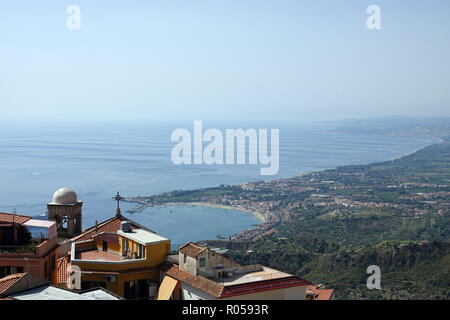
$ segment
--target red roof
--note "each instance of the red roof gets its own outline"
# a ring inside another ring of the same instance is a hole
[[[232,296],[245,295],[263,291],[273,290],[292,287],[309,285],[312,283],[308,281],[295,276],[291,276],[289,277],[267,280],[258,281],[249,283],[226,286],[224,288],[221,298],[231,297]]]
[[[309,286],[308,285],[307,290],[310,290],[314,295],[314,300],[330,300],[332,297],[334,293],[334,289],[318,289],[317,286]]]
[[[211,280],[206,278],[202,276],[194,276],[190,274],[179,269],[177,265],[173,265],[170,269],[166,271],[166,275],[167,275],[179,281],[184,282],[195,288],[196,288],[218,299],[221,295],[223,290],[223,285]]]
[[[295,276],[267,280],[257,281],[247,283],[228,286],[223,286],[222,284],[206,278],[200,275],[196,276],[190,275],[190,274],[179,269],[178,266],[174,265],[165,274],[175,279],[186,283],[193,287],[198,289],[216,298],[225,298],[235,296],[252,294],[258,292],[293,287],[311,285],[311,282],[307,281]]]
[[[25,273],[15,273],[17,274],[13,274],[0,279],[0,294],[2,294],[3,293],[13,285],[20,279],[27,274]]]
[[[143,228],[143,227],[132,221],[122,216],[118,217],[116,216],[103,222],[98,224],[97,227],[95,226],[89,228],[79,235],[72,238],[71,241],[74,242],[89,240],[97,234],[102,233],[114,233],[119,230],[121,226],[121,222],[125,221],[129,221],[131,224],[131,228],[134,229],[139,228]]]
[[[22,224],[26,222],[31,219],[31,217],[22,215],[13,214],[0,212],[0,223],[12,223],[14,219],[14,223]]]
[[[92,237],[93,239],[97,239],[101,241],[106,241],[106,242],[115,244],[119,244],[119,234],[116,233],[104,232],[103,233],[97,234]]]
[[[207,249],[207,248],[199,246],[191,242],[188,242],[188,243],[182,246],[179,250],[180,252],[189,256],[194,257],[200,253]]]
[[[68,255],[58,259],[57,266],[57,284],[66,283],[67,283],[68,278],[69,276],[67,270],[70,265],[70,255]]]

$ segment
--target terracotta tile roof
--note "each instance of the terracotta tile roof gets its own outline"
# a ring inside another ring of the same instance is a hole
[[[295,276],[281,278],[268,280],[257,281],[243,284],[232,285],[230,286],[225,286],[224,290],[222,294],[221,298],[231,297],[232,296],[245,295],[263,291],[294,287],[299,286],[304,286],[312,284],[308,281]]]
[[[226,286],[199,275],[195,277],[179,269],[177,265],[173,265],[165,274],[179,281],[183,282],[212,296],[215,298],[225,298],[235,296],[252,294],[258,292],[292,287],[301,286],[306,286],[312,283],[295,276],[258,281],[241,284]]]
[[[174,265],[168,270],[165,274],[179,281],[184,282],[191,286],[200,290],[218,299],[222,294],[224,287],[217,283],[202,276],[198,276],[196,277],[189,274],[179,269],[178,266]]]
[[[67,283],[68,277],[68,275],[67,270],[70,265],[70,253],[69,255],[59,258],[57,262],[57,284],[66,283]]]
[[[205,250],[207,250],[207,248],[199,246],[191,242],[189,242],[181,247],[178,251],[189,256],[194,257]]]
[[[22,215],[13,214],[0,212],[0,223],[12,223],[14,218],[14,222],[20,224],[22,224],[26,222],[31,219],[31,217]]]
[[[27,274],[25,273],[15,273],[17,274],[13,274],[0,279],[0,294],[2,294],[3,293],[13,285],[20,279]]]
[[[133,221],[122,216],[118,217],[114,217],[109,219],[97,225],[97,231],[95,226],[91,227],[87,229],[79,235],[72,238],[71,241],[74,242],[82,241],[90,239],[97,234],[105,232],[106,233],[113,233],[117,232],[120,228],[121,222],[125,221],[129,221],[131,224],[131,229],[135,229],[139,228],[146,229]]]
[[[92,237],[93,239],[97,239],[101,241],[105,241],[109,243],[118,244],[119,244],[119,234],[115,233],[107,232],[102,232],[104,233],[97,234]]]
[[[308,290],[314,295],[314,300],[329,300],[332,298],[334,291],[334,289],[318,289],[317,286],[308,286],[307,289]]]

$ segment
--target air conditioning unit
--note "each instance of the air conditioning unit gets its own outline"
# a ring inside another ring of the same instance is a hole
[[[105,281],[108,282],[115,282],[116,280],[116,276],[114,275],[105,275]]]

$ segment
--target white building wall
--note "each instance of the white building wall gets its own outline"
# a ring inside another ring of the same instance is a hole
[[[197,289],[190,286],[185,283],[182,283],[182,295],[183,295],[182,299],[185,300],[213,300],[215,299],[211,296]]]
[[[193,257],[180,253],[179,258],[179,269],[190,274],[194,276],[197,276],[197,265],[198,261]],[[184,263],[184,256],[186,256],[186,263]]]

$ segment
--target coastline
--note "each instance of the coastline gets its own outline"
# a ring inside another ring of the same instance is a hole
[[[214,208],[230,210],[235,210],[240,211],[251,214],[254,217],[263,223],[263,224],[267,222],[266,218],[260,213],[255,211],[240,207],[236,207],[229,205],[224,205],[207,202],[168,202],[163,204],[153,205],[132,199],[129,198],[121,200],[127,202],[138,203],[134,210],[129,210],[126,212],[140,212],[147,208],[152,207],[167,207],[180,205],[183,206],[197,206]]]
[[[249,213],[267,227],[264,228],[273,229],[279,222],[279,220],[274,220],[272,216],[266,216],[258,211],[252,210],[238,205],[225,205],[212,202],[204,202],[200,201],[188,202],[170,202],[159,204],[151,204],[144,201],[140,201],[137,199],[129,198],[123,200],[130,202],[135,202],[137,205],[133,212],[139,212],[149,207],[163,207],[180,205],[189,206],[198,206],[222,209],[236,210]],[[392,161],[404,158],[416,153],[428,147],[444,142],[446,140],[436,137],[437,141],[433,143],[423,146],[413,151],[403,155],[397,158],[384,161]],[[272,182],[283,180],[287,180],[316,172],[321,172],[326,170],[322,170],[320,171],[316,171],[306,172],[287,177],[270,180]],[[249,229],[240,232],[237,234],[243,234],[248,231],[255,230],[255,225]],[[234,185],[243,187],[247,183],[252,183],[247,181],[246,183]],[[372,162],[365,165],[375,164],[380,162]],[[339,167],[334,168],[338,169]]]
[[[263,223],[265,223],[266,219],[263,215],[258,212],[243,208],[239,207],[229,206],[225,205],[221,205],[207,202],[188,202],[184,203],[180,203],[178,204],[187,205],[198,206],[215,208],[232,210],[236,210],[248,213],[250,214],[259,220]]]
[[[418,148],[415,150],[409,153],[390,160],[391,161],[399,160],[400,159],[414,154],[430,146],[444,142],[445,142],[445,140],[439,137],[432,137],[437,139],[438,140],[434,143],[425,145],[425,146]]]

